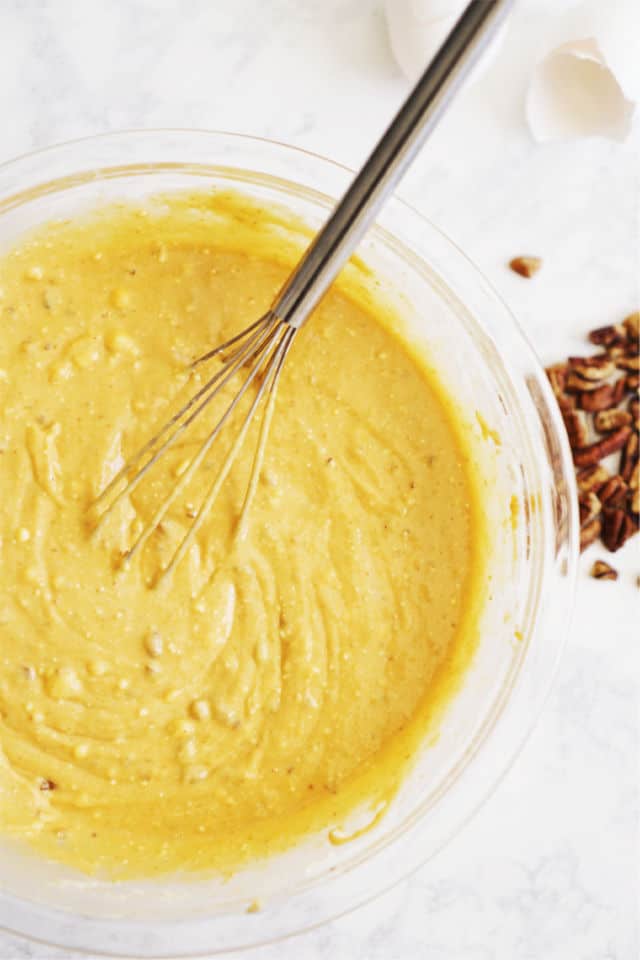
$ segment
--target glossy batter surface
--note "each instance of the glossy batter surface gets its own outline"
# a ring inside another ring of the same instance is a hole
[[[118,206],[84,221],[49,226],[0,260],[0,538],[0,828],[83,870],[130,877],[183,868],[228,868],[287,846],[309,831],[336,826],[359,802],[389,796],[414,749],[453,688],[474,646],[472,607],[479,592],[474,488],[454,417],[429,375],[389,326],[391,319],[346,289],[333,291],[295,342],[283,374],[268,446],[245,537],[235,535],[257,433],[251,434],[217,504],[167,591],[150,586],[181,540],[214,473],[212,455],[128,572],[118,565],[212,422],[214,411],[119,508],[92,539],[87,509],[118,468],[199,385],[187,364],[264,312],[287,272],[285,249],[260,228],[260,217],[231,200],[202,195],[158,203],[151,212]]]

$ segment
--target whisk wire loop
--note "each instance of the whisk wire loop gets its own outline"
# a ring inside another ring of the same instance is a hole
[[[159,527],[174,503],[190,482],[254,382],[261,378],[254,397],[235,437],[191,525],[165,569],[156,577],[155,586],[168,580],[189,549],[216,499],[232,467],[262,400],[266,397],[257,446],[252,461],[248,483],[236,528],[236,536],[245,536],[249,507],[256,490],[274,406],[278,382],[283,364],[296,332],[294,328],[269,312],[257,321],[215,349],[196,359],[191,365],[192,369],[216,357],[223,357],[223,365],[118,472],[94,501],[93,508],[101,511],[94,527],[94,533],[122,500],[131,495],[149,472],[239,372],[242,367],[248,368],[247,375],[190,460],[122,560],[122,568],[126,569]]]
[[[122,562],[127,565],[162,522],[168,511],[179,495],[189,482],[209,452],[212,446],[243,397],[266,363],[269,355],[269,349],[278,332],[276,324],[263,337],[256,349],[257,360],[232,400],[209,433],[192,459],[139,537]],[[202,402],[206,405],[210,400]]]
[[[278,326],[279,321],[268,314],[246,343],[233,352],[220,370],[205,383],[176,414],[171,417],[167,422],[118,472],[94,501],[93,507],[98,509],[119,486],[121,488],[100,514],[96,528],[101,524],[123,498],[133,493],[146,474],[157,462],[160,458],[177,440],[227,384],[241,366],[249,360],[253,348],[255,356],[264,345],[269,335]],[[132,473],[146,454],[150,454],[157,447],[149,459],[136,473]],[[159,447],[156,445],[165,438]],[[126,485],[121,484],[128,478]]]
[[[265,375],[247,412],[237,435],[205,497],[192,524],[168,565],[160,575],[156,582],[156,586],[169,581],[174,570],[186,554],[217,498],[229,472],[244,441],[246,434],[264,395],[268,390],[272,403],[268,402],[264,417],[270,416],[275,398],[275,391],[283,363],[296,331],[286,325],[281,325],[286,328],[279,331],[278,340],[270,356]],[[254,492],[266,439],[266,434],[258,446],[254,458],[249,485],[241,513],[239,525],[243,525],[253,492]]]

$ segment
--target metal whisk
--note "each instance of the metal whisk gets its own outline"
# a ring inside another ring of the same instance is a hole
[[[257,484],[281,371],[296,334],[326,291],[405,172],[508,13],[515,0],[472,0],[378,143],[357,176],[280,291],[268,313],[224,343],[197,359],[191,367],[197,367],[222,356],[223,364],[196,393],[122,468],[94,502],[99,526],[121,500],[133,493],[142,480],[220,392],[243,370],[249,371],[229,404],[124,559],[124,566],[130,563],[162,521],[167,512],[198,469],[254,381],[259,384],[237,434],[197,512],[192,525],[156,583],[167,579],[187,552],[216,499],[240,449],[252,421],[265,398],[260,433],[239,522],[242,529]]]

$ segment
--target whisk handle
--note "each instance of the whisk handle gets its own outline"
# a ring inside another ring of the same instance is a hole
[[[326,291],[408,168],[504,20],[515,0],[471,0],[448,36],[325,224],[316,236],[278,295],[272,307],[272,313],[295,328],[300,327]]]

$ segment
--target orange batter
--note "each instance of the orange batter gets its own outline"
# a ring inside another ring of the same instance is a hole
[[[149,875],[181,868],[227,870],[290,845],[309,832],[338,826],[359,803],[390,797],[417,746],[452,692],[472,652],[481,572],[476,491],[456,414],[432,376],[403,341],[390,313],[343,282],[329,295],[296,339],[284,370],[265,459],[244,539],[234,535],[257,436],[252,432],[218,502],[166,591],[149,588],[187,530],[216,466],[212,455],[128,572],[117,567],[205,432],[205,422],[118,508],[93,540],[88,533],[87,509],[120,466],[199,384],[186,370],[193,359],[259,317],[288,273],[292,254],[266,227],[270,215],[234,198],[201,195],[166,198],[144,209],[117,205],[83,220],[48,225],[0,259],[0,540],[0,827],[59,861],[115,876]]]

